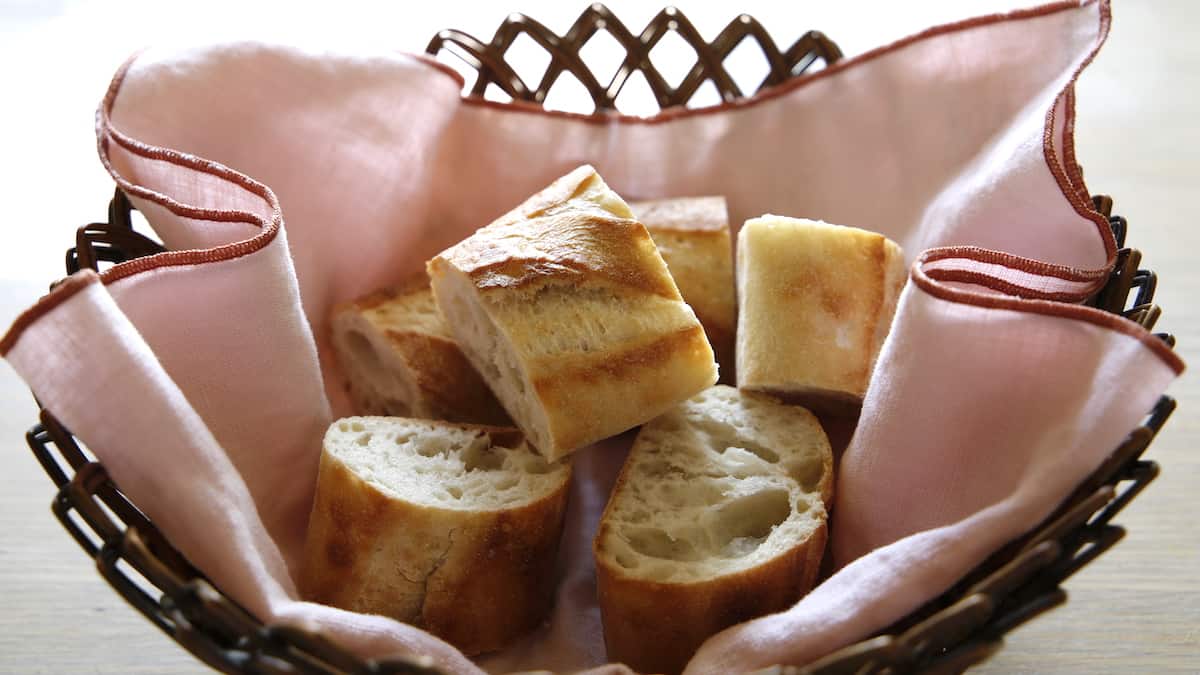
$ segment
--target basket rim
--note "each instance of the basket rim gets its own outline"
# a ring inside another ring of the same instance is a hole
[[[52,509],[57,519],[96,564],[103,578],[138,611],[206,664],[226,672],[253,672],[260,661],[284,672],[355,673],[442,673],[428,659],[360,660],[316,632],[291,627],[263,624],[213,586],[172,547],[154,525],[122,494],[99,462],[91,458],[49,410],[41,409],[40,422],[27,433],[27,443],[58,490]],[[1091,476],[1043,523],[997,551],[955,585],[897,623],[867,639],[838,650],[804,667],[778,666],[773,672],[825,674],[889,669],[896,672],[966,668],[996,652],[1008,631],[1067,600],[1061,583],[1118,542],[1126,531],[1110,521],[1159,474],[1158,464],[1140,457],[1175,408],[1175,400],[1163,395],[1147,417]],[[110,206],[110,227],[84,226],[66,257],[69,270],[125,261],[127,255],[115,241],[125,242],[145,256],[162,246],[133,230],[129,215],[132,205],[118,187]],[[1149,331],[1161,313],[1152,302],[1156,276],[1139,268],[1141,257],[1137,250],[1123,248],[1118,259],[1124,262],[1089,304],[1135,321]],[[1123,243],[1127,221],[1111,214],[1111,199],[1098,195],[1094,203],[1111,221],[1115,237]],[[156,599],[117,565],[123,561],[162,594]],[[1172,335],[1155,334],[1168,350],[1175,344]],[[71,518],[72,512],[81,518],[89,532]],[[113,229],[127,231],[114,239]],[[1135,304],[1125,308],[1131,293]]]

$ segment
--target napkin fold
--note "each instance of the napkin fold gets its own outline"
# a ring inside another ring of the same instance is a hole
[[[262,620],[314,626],[366,658],[424,653],[455,674],[547,668],[563,671],[605,666],[590,552],[591,536],[630,437],[615,438],[579,453],[561,558],[558,603],[547,624],[506,651],[474,663],[436,637],[388,619],[355,614],[299,601],[294,585],[324,428],[349,409],[327,339],[331,306],[419,271],[425,261],[579,163],[590,162],[627,199],[723,193],[735,230],[745,218],[771,211],[882,231],[917,256],[868,392],[859,426],[840,464],[831,550],[838,572],[788,611],[727,629],[700,648],[687,672],[720,673],[782,663],[802,664],[887,626],[950,586],[986,556],[1042,519],[1124,438],[1184,366],[1173,352],[1133,323],[1078,304],[1103,284],[1117,249],[1105,219],[1092,210],[1072,146],[1072,83],[1108,34],[1109,3],[1093,0],[1055,4],[937,27],[736,103],[645,118],[548,113],[527,106],[461,99],[459,77],[425,56],[333,52],[253,43],[143,52],[119,70],[96,118],[100,158],[170,251],[71,278],[16,320],[0,348],[40,400],[97,454],[121,488],[216,585]]]

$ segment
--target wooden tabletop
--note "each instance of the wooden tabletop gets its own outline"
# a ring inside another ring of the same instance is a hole
[[[8,247],[0,273],[0,322],[4,327],[62,271],[62,256],[77,226],[102,217],[112,185],[95,156],[91,116],[113,70],[132,49],[147,42],[195,41],[237,36],[283,39],[315,34],[420,50],[436,29],[454,26],[485,36],[503,17],[503,9],[484,2],[452,2],[415,16],[404,2],[384,10],[358,1],[303,11],[283,5],[248,5],[228,0],[182,9],[167,3],[0,3],[0,128],[5,132],[0,173]],[[1191,220],[1191,201],[1200,196],[1200,49],[1190,30],[1200,25],[1200,4],[1185,0],[1116,0],[1112,37],[1078,85],[1077,150],[1091,190],[1115,196],[1115,210],[1130,220],[1129,244],[1144,251],[1143,266],[1158,271],[1157,301],[1165,310],[1157,329],[1175,333],[1184,359],[1200,365],[1200,229]],[[1200,521],[1194,513],[1200,481],[1200,383],[1187,372],[1170,390],[1180,407],[1146,455],[1163,465],[1163,474],[1117,520],[1130,530],[1126,539],[1067,583],[1070,602],[1010,634],[1006,646],[976,673],[1200,672]],[[0,672],[201,673],[205,668],[123,602],[97,574],[93,566],[49,513],[53,487],[24,445],[23,432],[35,422],[35,407],[27,390],[6,364],[0,371],[0,541]],[[1011,1],[900,3],[700,3],[678,3],[706,35],[712,35],[737,11],[748,11],[773,28],[779,42],[788,42],[809,26],[825,30],[850,55],[932,24],[1013,5]],[[585,5],[522,0],[519,8],[561,32]],[[655,8],[632,0],[607,3],[631,25],[639,28]]]

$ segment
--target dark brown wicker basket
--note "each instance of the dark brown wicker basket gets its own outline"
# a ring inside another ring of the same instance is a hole
[[[58,489],[51,510],[115,590],[150,621],[207,664],[230,673],[439,673],[431,664],[420,660],[362,661],[315,633],[289,627],[264,625],[213,586],[185,560],[109,478],[105,470],[47,410],[41,410],[39,423],[27,433],[27,443]],[[1119,541],[1125,530],[1110,521],[1158,474],[1159,466],[1140,457],[1176,406],[1173,400],[1163,396],[1141,424],[1051,517],[1028,535],[1002,548],[948,591],[877,636],[842,649],[804,668],[782,665],[761,672],[792,673],[958,672],[983,660],[1001,645],[1004,633],[1066,600],[1062,582]],[[755,40],[761,48],[771,69],[759,89],[802,75],[816,63],[830,64],[842,56],[836,45],[820,33],[810,31],[784,52],[777,48],[763,27],[750,16],[738,16],[709,44],[677,9],[664,9],[636,36],[602,5],[592,5],[561,37],[526,16],[510,15],[487,44],[458,31],[442,31],[427,46],[431,55],[451,48],[478,72],[469,94],[480,97],[493,84],[513,99],[540,104],[561,74],[570,72],[590,94],[597,112],[615,110],[615,99],[632,73],[641,70],[662,108],[687,104],[705,80],[711,81],[725,101],[740,99],[743,92],[721,63],[745,38]],[[1139,269],[1140,253],[1125,246],[1126,221],[1111,214],[1111,199],[1094,197],[1095,208],[1108,217],[1120,251],[1111,278],[1090,304],[1152,329],[1161,312],[1153,302],[1155,273]],[[109,207],[108,221],[78,228],[75,246],[66,255],[67,273],[161,252],[163,246],[133,229],[130,203],[118,189]],[[649,53],[664,35],[673,30],[697,50],[697,62],[677,87],[671,87],[650,62]],[[582,46],[598,31],[608,31],[628,53],[613,79],[603,86],[579,56]],[[551,60],[537,87],[530,89],[505,61],[505,52],[522,33],[550,52]],[[1174,345],[1171,335],[1158,334],[1167,344]]]

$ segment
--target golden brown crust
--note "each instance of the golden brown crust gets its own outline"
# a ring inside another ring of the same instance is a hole
[[[611,419],[651,419],[676,404],[682,397],[711,385],[712,352],[701,326],[695,325],[622,350],[612,350],[585,356],[574,355],[554,361],[541,359],[536,369],[546,374],[534,380],[534,386],[547,411],[553,411],[550,422],[552,432],[561,447],[578,447],[616,433],[606,428]]]
[[[501,425],[510,425],[511,421],[491,391],[463,354],[457,343],[451,339],[415,332],[404,332],[388,330],[385,335],[409,368],[423,402],[422,409],[430,418],[458,422]]]
[[[876,357],[889,328],[904,277],[903,251],[880,234],[854,228],[773,216],[748,221],[739,236],[739,291],[740,312],[737,345],[739,387],[777,394],[816,410],[838,414],[852,414],[867,390]]]
[[[715,358],[720,367],[719,380],[722,384],[736,385],[736,320],[728,324],[723,320],[718,321],[697,312],[697,317],[704,328],[705,333],[714,353]]]
[[[568,202],[582,197],[587,185],[597,176],[594,167],[587,165],[582,165],[560,177],[494,221],[488,226],[504,227],[523,220],[536,217],[560,208]]]
[[[690,305],[705,330],[720,365],[720,380],[731,384],[735,382],[735,337],[737,314],[732,246],[725,203],[723,197],[690,197],[630,203],[631,210],[646,227],[664,259],[684,301]]]
[[[755,567],[707,581],[690,583],[660,583],[626,576],[619,567],[610,563],[602,545],[604,520],[596,539],[597,587],[609,660],[626,664],[639,672],[672,674],[681,672],[694,653],[707,638],[730,626],[790,607],[815,585],[827,536],[826,524],[822,523],[809,539]]]
[[[593,167],[585,165],[560,178],[467,239],[443,252],[429,263],[429,276],[435,276],[438,265],[449,264],[466,273],[479,289],[512,289],[547,280],[564,280],[573,284],[601,280],[610,284],[679,300],[678,291],[666,270],[645,227],[631,217],[628,207],[606,188]]]
[[[402,299],[406,296],[429,288],[429,280],[427,274],[420,272],[392,286],[380,289],[354,300],[339,304],[334,310],[335,314],[340,310],[351,306],[361,311],[374,309],[382,305]]]
[[[358,477],[342,463],[327,453],[323,453],[318,474],[318,483],[310,519],[305,554],[306,564],[301,585],[301,592],[307,600],[334,606],[363,605],[369,598],[359,599],[360,587],[366,583],[358,569],[364,566],[362,553],[374,539],[400,524],[390,505],[390,499]]]
[[[429,578],[428,595],[423,610],[424,627],[471,654],[495,651],[509,644],[513,638],[537,627],[547,615],[553,603],[556,582],[555,565],[567,498],[568,481],[564,481],[558,492],[542,501],[516,511],[491,514],[482,522],[455,536],[457,552]]]
[[[701,326],[692,326],[660,337],[655,337],[644,343],[629,346],[623,350],[585,356],[570,355],[568,362],[555,365],[543,361],[544,369],[549,374],[534,381],[535,387],[546,396],[561,383],[571,387],[577,384],[591,384],[603,378],[633,379],[642,369],[660,369],[676,355],[696,345],[704,336]]]
[[[340,304],[334,310],[334,348],[347,379],[347,389],[358,413],[409,416],[458,422],[511,426],[512,422],[491,391],[464,355],[435,309],[427,276],[422,273],[392,287],[381,289],[358,299]],[[364,373],[361,365],[352,363],[354,356],[338,331],[356,330],[368,336],[375,348],[391,353],[379,356],[379,363]],[[397,376],[410,387],[380,391],[380,370],[403,370]]]
[[[527,505],[503,511],[466,511],[420,506],[389,495],[355,475],[346,465],[325,451],[322,456],[315,499],[310,519],[301,591],[305,599],[354,611],[381,614],[426,629],[471,655],[496,650],[537,626],[551,607],[555,585],[555,563],[568,492],[569,470],[556,491]],[[498,442],[510,439],[515,430],[496,430]]]
[[[656,230],[684,232],[699,236],[710,235],[719,237],[723,232],[728,243],[728,220],[724,198],[719,196],[704,196],[700,197],[686,197],[633,202],[628,205],[635,215],[652,233]]]
[[[679,300],[678,290],[663,266],[646,228],[636,221],[590,211],[559,212],[499,226],[494,224],[477,231],[475,235],[442,253],[432,264],[440,264],[442,259],[467,274],[480,290],[489,291],[514,289],[550,280],[574,283],[604,281],[618,288],[625,288]]]
[[[716,378],[712,349],[694,313],[684,303],[667,266],[646,229],[590,167],[580,167],[475,234],[431,260],[427,267],[441,311],[471,361],[544,457],[555,460],[587,444],[636,426],[712,384]]]

